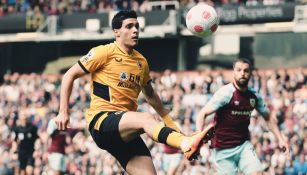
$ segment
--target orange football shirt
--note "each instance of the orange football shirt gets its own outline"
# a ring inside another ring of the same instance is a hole
[[[151,81],[151,78],[149,74],[149,67],[146,59],[138,51],[134,50],[130,55],[123,50],[116,42],[105,45],[102,45],[91,49],[88,54],[82,57],[78,62],[84,71],[91,73],[91,103],[86,115],[86,121],[89,123],[96,114],[102,111],[137,111],[137,98],[142,89],[147,83]]]

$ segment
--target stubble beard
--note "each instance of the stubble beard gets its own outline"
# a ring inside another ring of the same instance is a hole
[[[246,88],[248,85],[248,80],[243,81],[237,80],[236,81],[237,86],[239,86],[241,88]]]

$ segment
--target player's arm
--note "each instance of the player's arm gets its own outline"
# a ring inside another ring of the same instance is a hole
[[[207,117],[215,112],[216,112],[216,108],[215,110],[212,106],[209,105],[207,105],[203,107],[197,115],[196,120],[196,130],[198,131],[202,131],[204,126],[204,122],[206,118]]]
[[[263,99],[257,94],[256,93],[258,100],[257,104],[256,109],[261,115],[265,120],[267,124],[267,125],[270,130],[274,135],[278,142],[279,148],[282,149],[283,152],[289,152],[288,145],[285,141],[285,140],[282,135],[279,129],[277,124],[277,120],[275,116],[270,112],[269,111],[265,104],[264,106]]]
[[[289,150],[288,145],[285,140],[280,131],[277,124],[277,120],[276,117],[273,116],[272,113],[268,112],[264,113],[260,112],[261,114],[264,118],[266,122],[268,127],[270,130],[274,135],[277,140],[279,148],[284,152],[288,152]]]
[[[78,63],[77,63],[71,67],[64,75],[62,78],[61,88],[60,93],[60,107],[58,116],[55,118],[56,126],[57,124],[57,129],[61,130],[65,130],[67,127],[68,122],[69,124],[69,100],[72,90],[74,80],[86,74],[87,72],[84,71]]]
[[[196,129],[199,131],[203,130],[205,118],[214,113],[227,104],[228,104],[232,97],[233,91],[234,90],[233,86],[229,85],[226,86],[224,86],[217,91],[210,100],[200,111],[197,116],[196,121]]]
[[[150,82],[148,84],[143,87],[142,91],[144,95],[146,100],[155,110],[162,118],[165,124],[169,127],[176,130],[176,131],[180,132],[180,130],[169,115],[168,116],[169,110],[165,109],[161,100],[157,93],[154,90]]]

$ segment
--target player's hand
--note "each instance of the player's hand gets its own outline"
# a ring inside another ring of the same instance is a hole
[[[60,130],[66,130],[68,127],[70,120],[69,116],[68,115],[68,114],[59,113],[55,119],[54,120],[57,126],[57,129]]]

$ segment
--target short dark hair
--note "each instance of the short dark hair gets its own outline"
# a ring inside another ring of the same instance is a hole
[[[250,68],[251,71],[252,69],[252,65],[250,61],[250,60],[243,58],[238,58],[240,59],[236,59],[233,63],[233,69],[235,67],[236,63],[238,63],[239,62],[248,64]]]
[[[131,10],[124,10],[120,11],[113,17],[112,22],[112,29],[120,29],[122,27],[122,23],[125,19],[132,18],[137,18],[137,15],[135,11]]]

